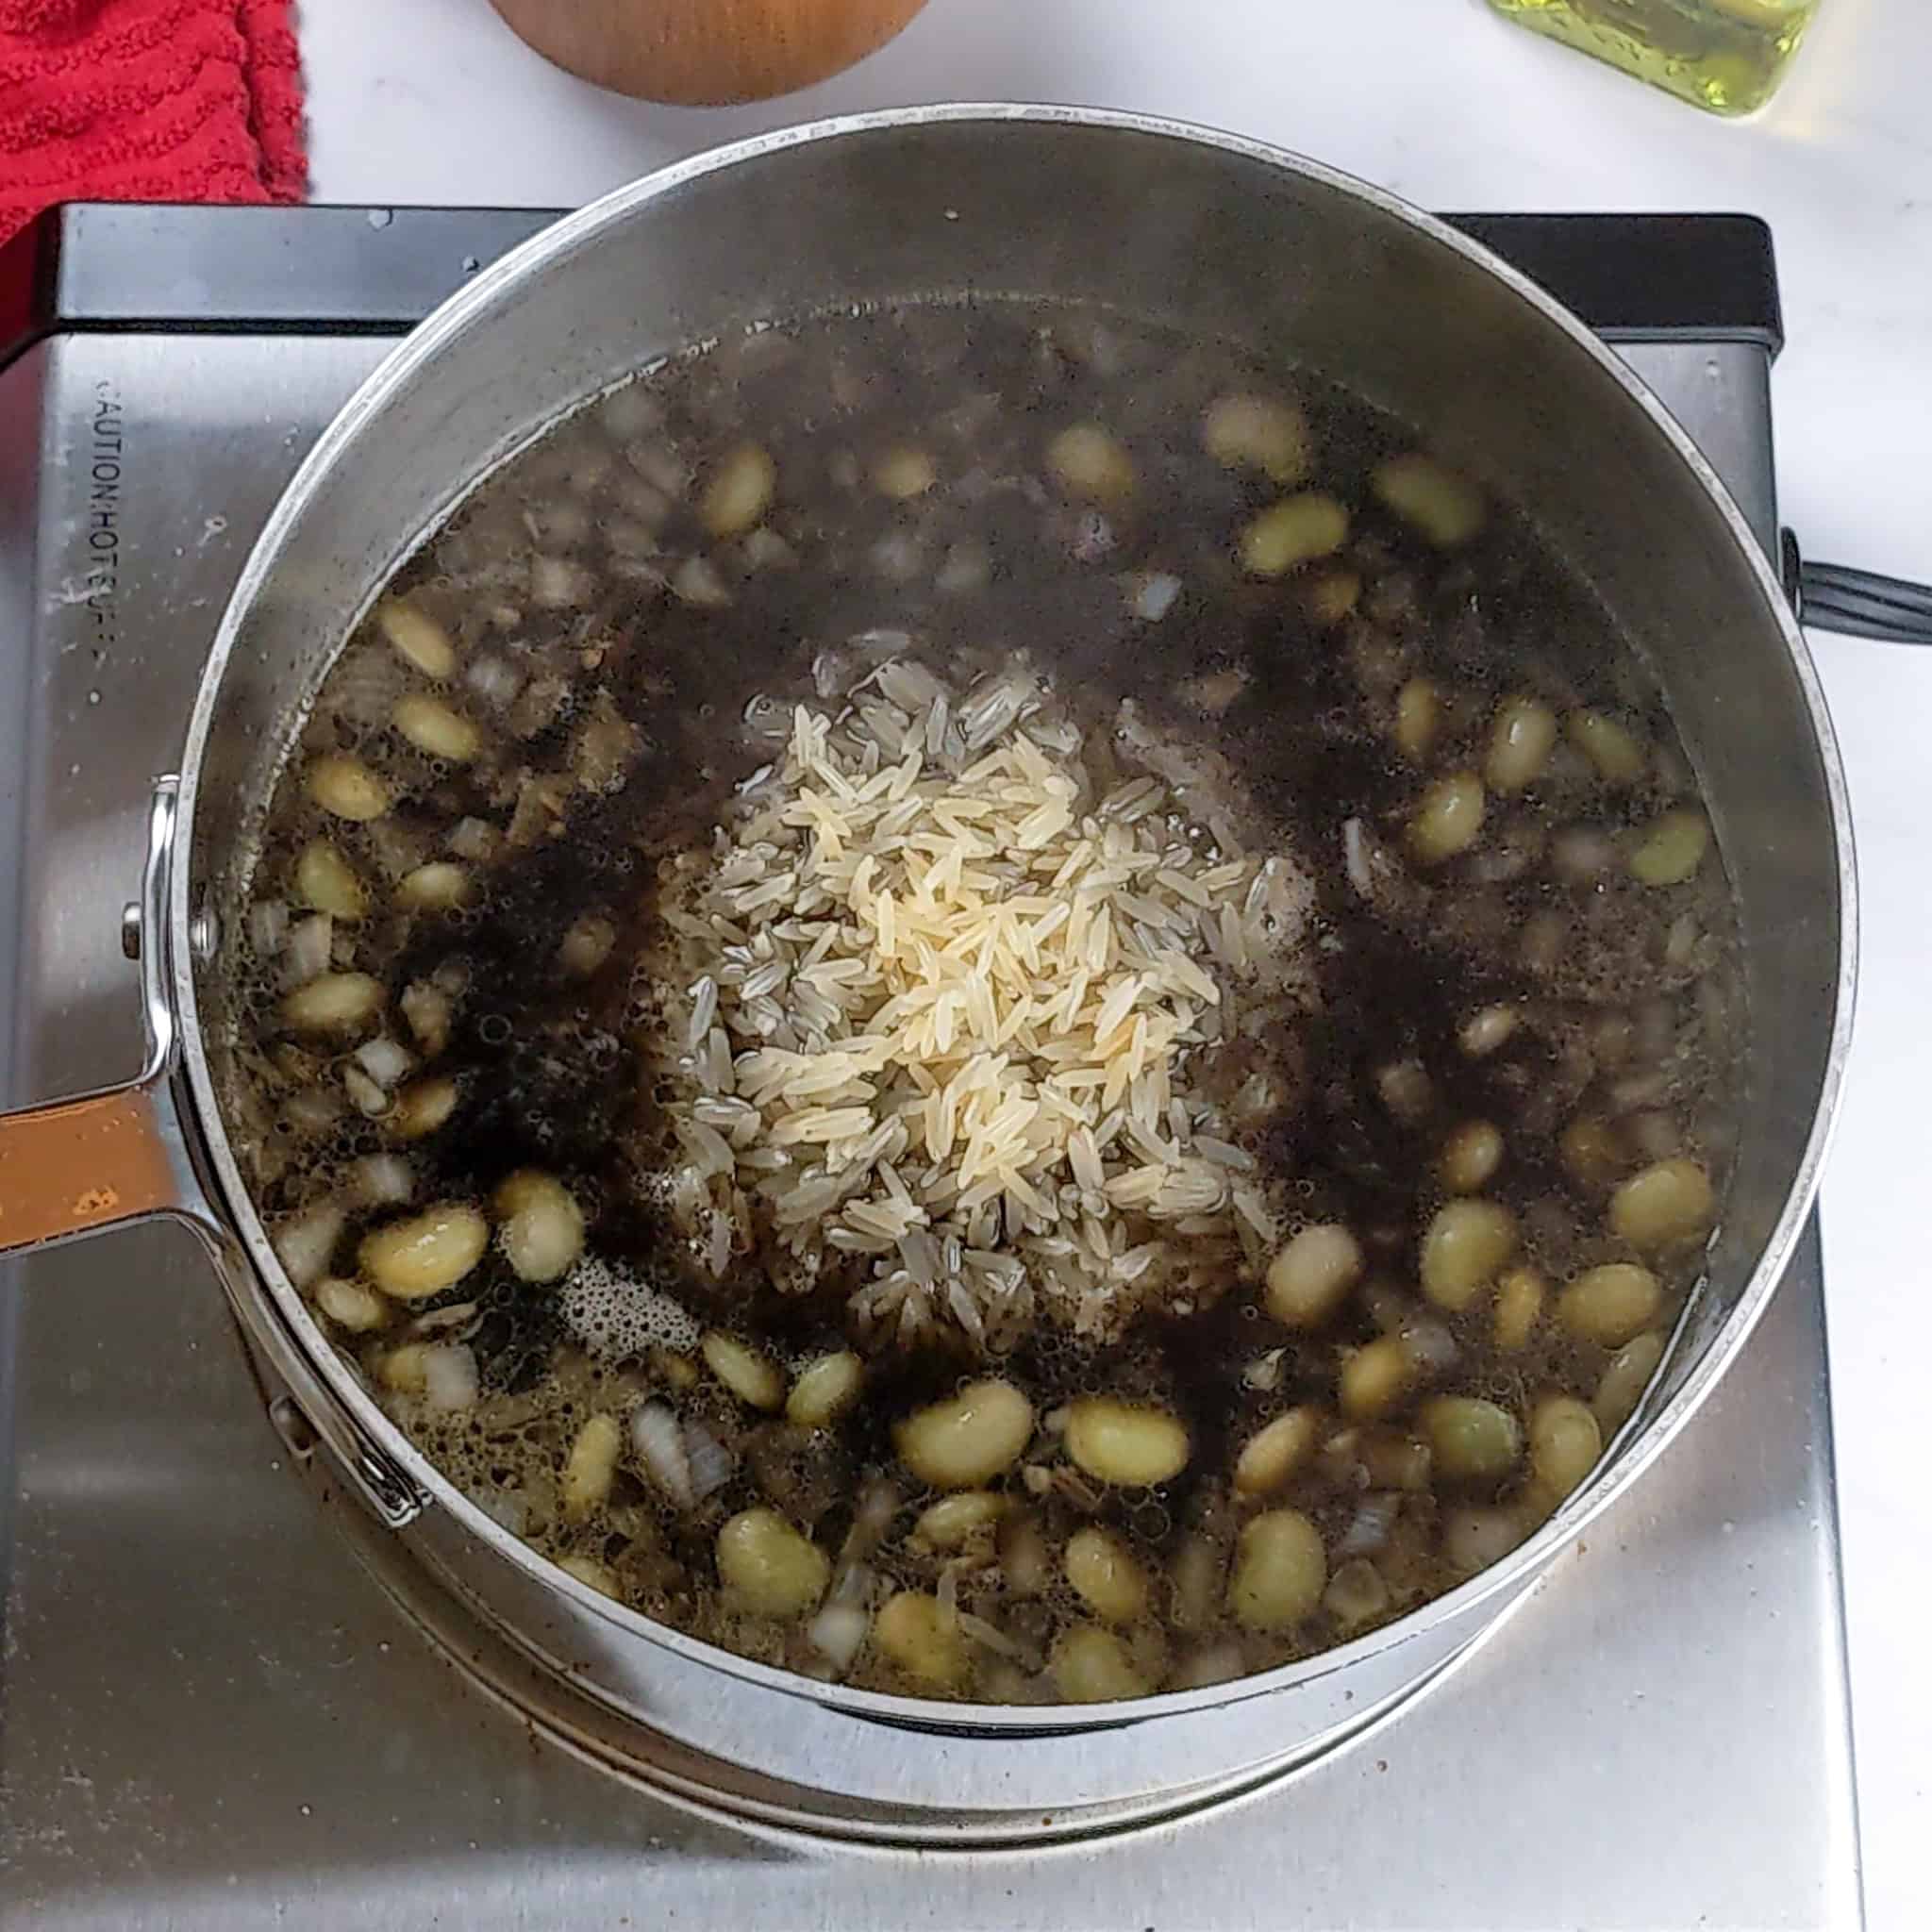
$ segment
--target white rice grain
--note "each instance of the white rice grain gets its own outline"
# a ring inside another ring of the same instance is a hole
[[[664,915],[692,1002],[679,1074],[690,1091],[669,1109],[686,1153],[670,1198],[714,1274],[751,1245],[753,1222],[776,1230],[772,1278],[802,1291],[817,1280],[820,1243],[870,1267],[853,1307],[876,1341],[912,1342],[936,1324],[979,1347],[1010,1345],[1040,1307],[1083,1335],[1114,1336],[1148,1294],[1191,1295],[1162,1237],[1256,1244],[1273,1223],[1252,1160],[1193,1089],[1192,1057],[1225,1037],[1234,974],[1252,971],[1284,891],[1255,863],[1174,822],[1169,786],[1152,773],[1128,774],[1093,805],[1083,735],[1021,662],[983,679],[962,699],[891,645],[826,655],[827,695],[847,688],[845,710],[795,707],[773,771],[739,796],[704,863],[666,895]]]

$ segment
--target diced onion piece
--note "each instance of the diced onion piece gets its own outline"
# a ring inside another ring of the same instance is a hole
[[[735,1457],[701,1423],[690,1422],[683,1426],[693,1500],[699,1503],[727,1484],[735,1471]]]
[[[291,987],[300,987],[327,972],[332,962],[333,923],[329,913],[318,913],[295,923],[290,930],[283,955],[282,969],[284,983]]]
[[[523,688],[524,680],[516,666],[495,653],[485,653],[474,658],[465,672],[463,681],[467,689],[494,709],[504,710],[516,699]]]
[[[328,1201],[305,1209],[281,1224],[272,1239],[275,1253],[292,1283],[299,1289],[309,1289],[324,1274],[346,1219],[341,1206]]]
[[[335,1277],[326,1277],[317,1284],[313,1296],[317,1308],[340,1328],[349,1333],[363,1333],[382,1328],[390,1318],[390,1307],[383,1298],[362,1284]]]
[[[406,1158],[392,1154],[374,1154],[358,1158],[350,1170],[351,1183],[358,1202],[366,1207],[376,1208],[407,1205],[413,1198],[415,1184],[414,1173]]]
[[[501,841],[501,831],[488,820],[472,816],[461,818],[452,829],[446,841],[449,849],[458,858],[474,863],[484,863],[493,857]]]
[[[422,1359],[425,1401],[429,1409],[441,1412],[452,1412],[474,1407],[480,1389],[478,1367],[472,1350],[463,1343],[441,1343],[425,1346]]]
[[[258,900],[250,905],[247,924],[250,944],[258,958],[265,960],[275,957],[280,951],[288,931],[288,907],[281,900]]]
[[[707,558],[694,556],[684,559],[674,572],[671,578],[671,590],[679,600],[694,608],[724,608],[732,602],[730,591],[714,564]]]
[[[630,1432],[633,1448],[648,1477],[679,1509],[690,1510],[697,1501],[682,1426],[667,1404],[655,1399],[643,1403],[630,1417]]]
[[[352,1062],[342,1069],[343,1085],[352,1103],[365,1116],[372,1119],[380,1118],[391,1110],[392,1102],[388,1092],[375,1082],[360,1066]]]
[[[393,1088],[408,1072],[412,1063],[409,1054],[401,1044],[384,1035],[363,1043],[356,1050],[355,1057],[370,1078],[386,1091]]]
[[[425,1054],[433,1056],[441,1053],[447,1044],[453,1014],[452,1001],[446,992],[429,981],[415,981],[406,988],[399,1001],[399,1008],[415,1040]]]
[[[862,1604],[832,1602],[820,1608],[807,1631],[811,1645],[825,1658],[835,1672],[842,1674],[855,1661],[870,1632],[871,1619]]]
[[[1129,608],[1134,616],[1143,622],[1158,623],[1163,620],[1174,607],[1183,588],[1181,578],[1171,574],[1156,572],[1138,574],[1124,580]]]
[[[564,610],[586,606],[595,594],[599,579],[590,567],[572,558],[540,555],[531,559],[529,581],[530,600],[544,609]]]

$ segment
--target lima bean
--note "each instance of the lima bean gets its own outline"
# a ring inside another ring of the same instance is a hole
[[[1619,1348],[1654,1324],[1661,1310],[1662,1291],[1657,1277],[1645,1268],[1628,1263],[1610,1263],[1586,1271],[1560,1291],[1557,1310],[1559,1322],[1574,1335],[1607,1348]]]
[[[1149,1583],[1143,1568],[1124,1542],[1108,1529],[1089,1524],[1076,1531],[1068,1542],[1064,1564],[1068,1583],[1094,1614],[1109,1624],[1128,1624],[1144,1615],[1149,1598]]]
[[[1124,1644],[1115,1633],[1095,1624],[1075,1625],[1063,1632],[1053,1647],[1049,1666],[1056,1686],[1062,1697],[1070,1703],[1096,1703],[1126,1700],[1144,1695],[1152,1687],[1135,1667]]]
[[[1306,1618],[1319,1606],[1327,1580],[1326,1558],[1322,1538],[1314,1524],[1299,1510],[1277,1509],[1254,1517],[1241,1531],[1228,1596],[1229,1612],[1245,1627],[1268,1631],[1285,1629]]]
[[[1376,465],[1370,481],[1375,497],[1399,519],[1417,530],[1431,545],[1444,550],[1462,546],[1479,533],[1487,517],[1482,492],[1466,478],[1420,452],[1392,457]]]
[[[1305,1227],[1291,1239],[1271,1262],[1266,1278],[1266,1305],[1275,1319],[1291,1327],[1316,1327],[1332,1318],[1360,1277],[1364,1267],[1360,1247],[1347,1228],[1334,1223]]]
[[[719,1577],[735,1602],[752,1614],[776,1619],[798,1618],[817,1607],[830,1579],[830,1564],[826,1555],[774,1510],[758,1506],[730,1518],[719,1531],[715,1552]]]
[[[358,1252],[361,1267],[380,1291],[397,1300],[421,1300],[441,1293],[467,1275],[482,1257],[489,1241],[489,1226],[482,1214],[468,1204],[445,1201],[417,1214],[388,1224],[364,1236]]]
[[[979,1489],[1017,1462],[1031,1436],[1034,1419],[1032,1405],[1015,1385],[997,1378],[987,1378],[968,1384],[957,1396],[922,1409],[899,1424],[894,1433],[898,1455],[914,1475],[936,1489]]]
[[[1124,1487],[1147,1487],[1169,1481],[1186,1468],[1190,1452],[1188,1433],[1179,1420],[1160,1408],[1104,1397],[1083,1397],[1070,1406],[1065,1434],[1067,1452],[1077,1467],[1099,1481]]]
[[[1494,1278],[1516,1249],[1517,1232],[1514,1216],[1498,1203],[1478,1198],[1454,1200],[1437,1212],[1424,1238],[1419,1276],[1424,1294],[1433,1303],[1454,1313],[1467,1307]]]
[[[546,1284],[561,1278],[575,1262],[584,1245],[585,1224],[582,1210],[570,1191],[553,1176],[537,1170],[525,1169],[512,1173],[497,1186],[491,1204],[500,1220],[499,1234],[505,1256],[521,1280]]]
[[[1610,1198],[1609,1222],[1612,1232],[1644,1253],[1654,1253],[1703,1237],[1710,1229],[1715,1214],[1715,1194],[1707,1173],[1698,1163],[1683,1157],[1656,1162],[1624,1181]]]
[[[958,1623],[947,1618],[936,1598],[922,1591],[903,1591],[891,1596],[881,1608],[874,1624],[873,1636],[880,1650],[906,1674],[923,1685],[950,1690],[962,1689],[970,1674],[970,1659]]]

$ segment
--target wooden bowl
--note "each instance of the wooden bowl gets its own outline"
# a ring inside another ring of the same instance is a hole
[[[873,52],[896,34],[924,4],[924,0],[491,0],[506,23],[533,49],[570,72],[603,87],[636,97],[686,105],[717,105],[780,95],[828,77]]]

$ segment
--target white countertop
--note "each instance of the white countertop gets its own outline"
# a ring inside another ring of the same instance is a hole
[[[835,82],[767,107],[694,112],[629,103],[571,80],[522,48],[481,0],[301,0],[317,200],[575,206],[675,157],[769,126],[840,111],[944,98],[1065,100],[1153,111],[1235,128],[1348,169],[1427,207],[1471,209],[1738,209],[1763,215],[1776,233],[1790,344],[1775,375],[1783,512],[1813,557],[1932,579],[1932,9],[1910,0],[1828,0],[1793,76],[1757,121],[1724,125],[1501,23],[1473,0],[937,0],[895,44]],[[1864,895],[1864,974],[1850,1084],[1824,1198],[1827,1288],[1869,1917],[1879,1932],[1924,1924],[1924,1835],[1932,1815],[1932,1491],[1923,1419],[1932,1364],[1921,1298],[1932,1294],[1932,1029],[1924,1011],[1932,968],[1932,654],[1816,635],[1813,641],[1844,749],[1857,825]]]

